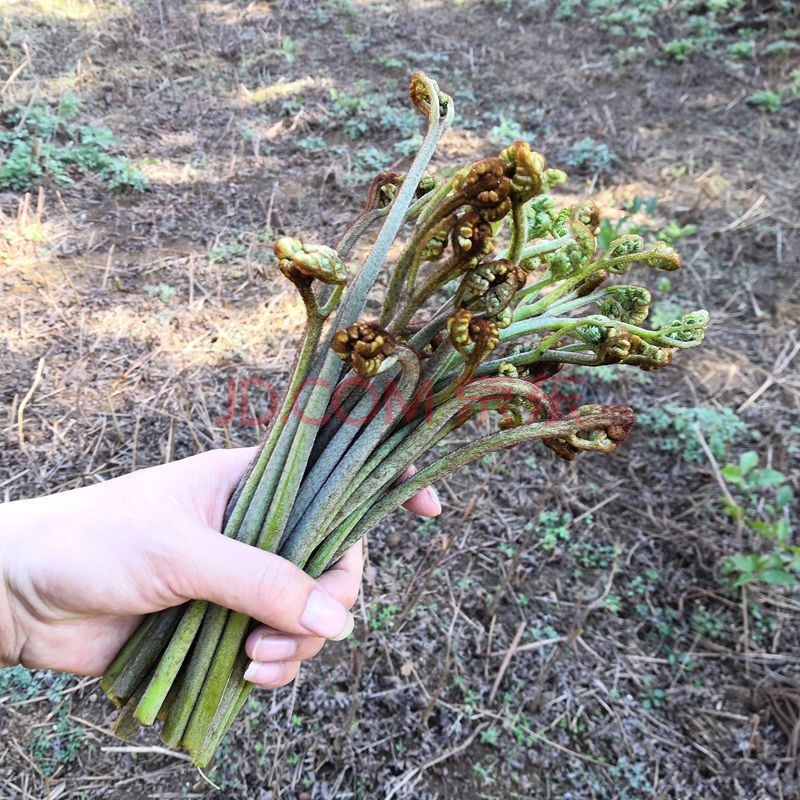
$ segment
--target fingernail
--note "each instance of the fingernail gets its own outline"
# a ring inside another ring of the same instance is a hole
[[[347,638],[352,632],[354,628],[354,618],[352,614],[348,612],[345,626],[336,636],[332,637],[332,640],[337,641],[343,640]]]
[[[285,664],[279,662],[263,663],[253,661],[248,666],[244,675],[244,680],[254,683],[265,685],[274,684],[280,682],[284,675],[285,671]]]
[[[330,595],[320,590],[315,589],[310,594],[300,620],[301,625],[310,632],[327,639],[337,640],[346,637],[352,631],[353,623],[352,615],[336,600]]]
[[[437,493],[432,487],[427,487],[422,491],[428,501],[432,503],[436,510],[435,515],[440,514],[442,510],[442,506]]]
[[[297,653],[297,641],[291,637],[279,635],[265,635],[258,638],[253,649],[253,654],[255,659],[260,662],[273,662],[291,659]]]

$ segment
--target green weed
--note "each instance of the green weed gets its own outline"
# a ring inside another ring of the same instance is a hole
[[[418,132],[418,124],[415,115],[405,107],[400,108],[388,102],[386,95],[378,92],[368,91],[367,86],[364,82],[357,82],[352,91],[341,91],[335,88],[330,89],[331,103],[330,114],[348,137],[355,140],[364,136],[371,130],[398,133],[406,138]]]
[[[617,64],[620,66],[625,66],[644,59],[646,52],[645,48],[640,45],[631,45],[617,52],[616,56]]]
[[[632,599],[643,597],[652,593],[656,588],[659,582],[660,577],[660,573],[653,569],[646,569],[643,574],[638,574],[629,580],[626,589],[627,596]]]
[[[55,703],[70,681],[70,676],[62,673],[57,673],[41,670],[30,670],[21,666],[16,666],[0,670],[0,698],[7,698],[12,702],[19,702],[42,696],[50,703]]]
[[[385,57],[379,60],[379,62],[384,68],[389,69],[401,69],[405,67],[405,62],[399,58],[392,56],[388,56],[390,57]]]
[[[688,56],[694,52],[697,48],[696,42],[693,39],[685,38],[673,40],[664,44],[663,49],[666,55],[671,59],[679,63],[684,62]]]
[[[381,608],[375,613],[371,615],[370,624],[370,628],[375,631],[390,629],[397,614],[401,610],[399,606],[394,604],[387,604]]]
[[[591,137],[585,137],[572,145],[565,159],[567,165],[579,171],[592,172],[605,172],[618,159],[605,143],[598,142]]]
[[[393,147],[394,150],[403,156],[408,157],[414,154],[419,148],[422,142],[423,137],[419,132],[410,137],[397,142]]]
[[[533,138],[532,134],[526,132],[518,122],[501,114],[498,117],[498,123],[490,129],[489,134],[490,139],[496,144],[502,147],[506,147],[516,140],[529,140]]]
[[[648,325],[656,329],[668,324],[673,320],[681,317],[686,312],[684,307],[669,299],[657,301],[651,305],[650,312],[648,316]]]
[[[173,299],[176,295],[176,291],[175,288],[165,283],[161,283],[157,285],[151,285],[149,284],[144,287],[149,297],[157,297],[161,302],[166,303]]]
[[[754,93],[747,98],[748,103],[770,113],[777,112],[782,107],[782,98],[780,94],[773,91],[766,90]]]
[[[71,703],[69,699],[64,699],[63,693],[72,678],[68,675],[41,670],[30,670],[20,666],[0,670],[0,699],[7,699],[13,703],[40,698],[48,704],[50,711],[48,724],[36,727],[28,743],[28,752],[43,775],[50,776],[62,765],[66,765],[74,761],[80,748],[85,748],[83,741],[84,729],[70,718]]]
[[[79,750],[87,749],[84,740],[84,728],[70,719],[71,702],[61,702],[51,714],[51,721],[45,726],[35,728],[34,732],[29,742],[28,747],[31,757],[43,775],[52,776],[60,766],[68,765],[76,760]]]
[[[621,611],[622,603],[621,599],[618,595],[612,594],[608,594],[603,601],[604,606],[613,614],[617,614]]]
[[[784,39],[780,39],[772,42],[765,46],[763,52],[766,57],[782,59],[787,57],[798,50],[800,46],[795,42],[789,41]]]
[[[577,377],[587,377],[591,376],[591,380],[612,384],[617,383],[622,380],[631,381],[636,384],[645,385],[652,383],[652,378],[646,372],[639,370],[633,372],[624,368],[624,365],[618,364],[611,364],[592,367],[577,366],[573,368],[572,373]],[[675,319],[674,315],[670,320]]]
[[[538,517],[538,523],[536,527],[537,537],[543,549],[547,551],[553,551],[560,542],[569,540],[570,536],[568,525],[572,519],[572,515],[568,513],[549,511],[541,511]]]
[[[353,171],[358,180],[365,177],[369,177],[385,169],[391,161],[392,157],[375,147],[371,146],[358,149],[354,154]]]
[[[115,154],[118,144],[112,131],[104,127],[78,124],[73,121],[80,105],[74,95],[65,95],[57,109],[45,106],[19,107],[4,116],[0,130],[0,189],[26,191],[33,185],[47,178],[60,187],[72,184],[76,176],[92,174],[100,178],[109,188],[143,190],[147,183],[146,178],[127,157]]]
[[[754,57],[755,53],[755,40],[748,40],[735,42],[729,45],[726,50],[731,57],[739,59],[749,59]]]
[[[306,152],[315,152],[324,151],[326,148],[326,142],[321,136],[310,136],[304,137],[296,141],[296,145],[302,150]]]
[[[282,57],[289,63],[292,63],[295,59],[297,52],[297,45],[289,35],[284,35],[281,40],[280,48]]]
[[[792,503],[794,495],[785,475],[775,469],[760,467],[757,453],[748,450],[740,456],[738,463],[725,465],[720,472],[730,488],[732,499],[723,496],[722,501],[728,514],[739,524],[744,525],[763,539],[766,547],[758,552],[741,553],[730,556],[723,562],[722,572],[734,587],[756,582],[778,585],[797,585],[800,574],[800,546],[793,544],[793,526]]]
[[[604,569],[610,566],[613,560],[615,552],[613,545],[600,544],[590,536],[570,543],[568,549],[569,553],[578,561],[581,566],[588,569]]]
[[[646,200],[636,195],[623,206],[626,212],[621,218],[613,222],[606,218],[601,220],[598,233],[598,246],[604,250],[608,248],[613,240],[624,234],[642,234],[647,230],[641,225],[636,225],[631,222],[631,217],[641,212],[649,216],[655,212],[657,204],[657,198],[653,197]]]
[[[720,638],[724,629],[723,621],[718,614],[708,610],[701,602],[692,614],[691,619],[691,626],[694,632],[708,639],[715,640]]]
[[[697,464],[702,463],[705,459],[702,447],[696,433],[695,426],[699,427],[717,461],[723,460],[730,445],[739,440],[746,432],[746,426],[732,410],[723,408],[719,410],[711,407],[682,407],[669,405],[659,409],[646,410],[637,414],[639,424],[644,428],[658,435],[652,439],[657,448],[663,451],[680,456],[687,462]]]
[[[209,264],[223,264],[247,255],[249,249],[246,244],[235,242],[224,244],[219,244],[210,248],[208,252],[208,260]]]
[[[633,800],[633,798],[642,798],[654,794],[655,790],[653,786],[651,763],[643,761],[632,761],[623,755],[616,763],[609,768],[609,773],[621,787],[621,791],[615,796],[620,800]],[[659,705],[655,705],[653,699],[642,702],[645,707],[659,707],[664,696],[663,690],[653,690],[653,697],[657,699]],[[645,705],[649,701],[652,705]]]
[[[697,229],[697,225],[689,224],[683,226],[679,225],[675,220],[671,220],[655,234],[657,239],[664,242],[669,245],[673,245],[682,238],[692,235]]]

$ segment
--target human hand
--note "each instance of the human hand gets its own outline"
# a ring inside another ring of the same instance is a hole
[[[255,662],[246,677],[259,685],[277,687],[293,680],[302,661],[317,654],[326,639],[342,639],[353,630],[349,610],[358,595],[362,562],[360,542],[317,581],[278,556],[248,546],[218,534],[227,501],[256,450],[245,448],[210,452],[87,487],[42,498],[0,505],[0,665],[15,664],[100,676],[144,615],[195,599],[204,599],[249,615],[263,623],[247,638],[247,653]],[[406,504],[410,511],[433,517],[441,510],[433,492],[426,489]]]

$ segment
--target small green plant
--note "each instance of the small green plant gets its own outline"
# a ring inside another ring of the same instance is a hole
[[[694,52],[696,48],[696,43],[693,39],[685,38],[673,40],[664,44],[663,48],[666,55],[671,59],[679,63],[684,62],[688,56]]]
[[[723,467],[721,472],[726,481],[748,496],[751,506],[756,492],[774,487],[779,487],[787,481],[786,476],[779,471],[769,468],[758,468],[759,456],[753,451],[747,451],[740,456],[738,464],[728,464]],[[783,485],[783,489],[778,491],[781,509],[792,499],[792,492],[790,487]]]
[[[626,590],[627,596],[632,599],[643,597],[653,592],[659,583],[660,573],[656,570],[649,568],[642,573],[638,573],[628,582]]]
[[[326,150],[326,141],[321,137],[312,135],[297,140],[296,145],[302,150],[306,152],[318,152]]]
[[[36,728],[28,744],[28,748],[32,758],[43,775],[51,777],[59,767],[72,763],[77,757],[79,750],[85,748],[84,740],[85,732],[83,727],[70,718],[70,702],[61,702],[51,716],[51,721],[46,725]]]
[[[657,205],[657,197],[652,197],[646,200],[635,194],[634,198],[622,206],[627,213],[614,222],[605,218],[601,220],[598,233],[598,243],[606,248],[614,240],[624,234],[639,234],[644,232],[644,227],[631,223],[631,217],[641,212],[649,216],[654,213]]]
[[[12,702],[18,702],[28,700],[37,697],[45,697],[49,703],[55,703],[69,682],[70,676],[60,673],[54,673],[42,670],[30,670],[22,666],[14,667],[0,670],[0,698],[7,698]]]
[[[242,243],[235,242],[224,244],[218,244],[211,247],[208,253],[208,260],[209,264],[223,264],[244,256],[248,253],[248,246]]]
[[[641,60],[645,57],[646,51],[644,47],[640,45],[632,45],[617,52],[616,59],[619,66],[626,66]]]
[[[497,745],[500,739],[500,731],[495,727],[490,727],[481,732],[480,737],[481,743],[494,746]]]
[[[31,757],[42,774],[50,777],[59,766],[69,764],[76,758],[79,747],[83,747],[84,729],[70,718],[70,701],[63,695],[71,679],[69,675],[40,670],[31,670],[19,666],[0,670],[0,701],[23,702],[39,699],[46,702],[51,711],[45,724],[35,727],[27,747]]]
[[[621,598],[615,594],[608,594],[603,601],[604,607],[608,609],[614,616],[620,612],[622,605]]]
[[[70,704],[66,702],[57,706],[48,725],[36,728],[28,744],[28,748],[32,758],[43,775],[48,776],[53,775],[60,766],[69,765],[76,759],[79,751],[85,748],[84,739],[85,729],[70,718]]]
[[[702,603],[697,605],[697,610],[692,613],[691,620],[691,625],[694,632],[708,639],[714,640],[719,639],[722,634],[724,627],[723,620],[713,612],[708,610]]]
[[[613,384],[623,380],[629,380],[637,384],[646,385],[652,383],[652,378],[646,373],[641,371],[635,375],[627,374],[616,364],[608,364],[591,368],[578,366],[574,368],[574,374],[582,378],[590,375],[595,380],[602,383]]]
[[[293,39],[288,35],[284,35],[281,40],[281,55],[288,63],[292,63],[296,56],[297,50],[297,46]]]
[[[143,190],[147,182],[145,177],[125,156],[113,154],[118,145],[113,133],[106,127],[77,124],[73,122],[79,107],[77,98],[66,94],[56,110],[46,106],[19,107],[4,116],[0,128],[0,189],[23,191],[45,178],[60,186],[72,184],[76,176],[91,174],[98,176],[109,188]]]
[[[401,608],[395,604],[387,604],[378,610],[372,617],[370,621],[370,626],[373,631],[384,630],[390,628],[397,614]]]
[[[727,48],[727,52],[731,57],[739,59],[751,59],[755,54],[755,40],[745,40],[732,43]]]
[[[707,442],[712,453],[718,461],[725,458],[730,445],[743,437],[747,429],[745,425],[733,411],[725,408],[719,409],[708,407],[682,407],[669,405],[662,408],[642,412],[638,418],[641,425],[659,435],[656,437],[657,447],[664,451],[681,455],[686,462],[700,464],[706,459],[695,429],[700,429]]]
[[[581,4],[581,0],[560,0],[555,12],[555,19],[559,21],[567,21],[575,17]]]
[[[726,511],[735,521],[760,535],[768,546],[766,551],[736,554],[726,559],[722,567],[723,573],[737,586],[758,582],[782,585],[797,585],[800,572],[800,548],[792,543],[793,526],[792,509],[793,492],[784,474],[774,469],[760,467],[757,453],[749,451],[741,455],[737,464],[727,464],[721,469],[722,476],[732,491],[731,497],[722,497]]]
[[[495,782],[494,771],[494,759],[491,757],[484,756],[481,760],[473,763],[472,768],[474,772],[478,775],[483,785],[490,785]]]
[[[353,162],[353,168],[351,174],[347,177],[354,182],[365,181],[375,173],[383,171],[391,163],[392,157],[373,146],[361,148],[355,152]]]
[[[399,141],[394,145],[393,149],[404,157],[408,157],[414,154],[419,148],[422,142],[422,136],[417,133],[406,139]]]
[[[747,98],[748,103],[770,113],[777,112],[782,107],[782,99],[780,94],[769,90],[765,90],[754,93]]]
[[[151,285],[149,284],[144,287],[149,297],[157,297],[161,302],[166,303],[173,299],[176,295],[176,291],[175,288],[165,283],[161,283],[157,285]]]
[[[371,130],[394,132],[409,137],[418,132],[414,116],[405,109],[392,104],[384,93],[369,91],[367,84],[358,81],[350,91],[344,91],[334,88],[330,90],[331,103],[330,110],[331,117],[350,139],[354,140],[363,137]]]
[[[764,49],[764,55],[770,58],[787,58],[791,53],[796,52],[799,47],[797,43],[783,39],[779,39],[768,44]]]
[[[519,139],[528,139],[532,138],[531,134],[527,133],[518,122],[501,114],[498,117],[498,124],[492,127],[489,132],[489,137],[492,142],[501,146],[506,146]]]
[[[669,321],[684,313],[684,309],[682,305],[670,299],[664,299],[652,304],[648,318],[648,321],[651,326],[658,328],[669,323]]]
[[[657,709],[662,707],[666,696],[665,690],[657,688],[650,688],[643,690],[640,694],[640,700],[644,708],[649,709]]]
[[[765,615],[763,611],[756,604],[748,603],[748,612],[752,623],[750,627],[750,637],[756,645],[761,645],[773,635],[778,625],[774,619]]]
[[[587,569],[604,569],[610,566],[613,560],[615,553],[614,546],[607,544],[600,544],[591,535],[570,543],[568,550],[571,555],[576,559],[581,566]]]
[[[609,768],[609,773],[621,786],[625,786],[621,793],[615,796],[621,800],[633,800],[633,798],[643,798],[655,794],[653,782],[650,777],[651,771],[651,764],[643,761],[633,762],[623,755],[616,763]],[[643,700],[643,704],[647,708],[660,706],[664,696],[663,690],[652,690],[659,694],[657,706],[653,701],[649,705]]]
[[[547,551],[553,551],[557,546],[560,541],[567,541],[570,537],[568,526],[572,519],[571,514],[562,512],[543,511],[539,513],[537,529],[538,538],[541,543],[542,548]]]
[[[689,224],[682,226],[675,220],[670,220],[664,227],[660,229],[656,235],[657,240],[662,241],[669,245],[673,245],[678,241],[683,238],[694,234],[697,229],[697,225]]]
[[[605,143],[601,143],[590,137],[586,137],[573,144],[565,160],[568,165],[580,171],[591,172],[605,172],[618,159]]]

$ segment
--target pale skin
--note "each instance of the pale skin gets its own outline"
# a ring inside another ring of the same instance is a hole
[[[362,566],[362,545],[358,544],[316,581],[286,560],[219,535],[227,500],[255,452],[252,448],[213,451],[61,494],[0,505],[0,666],[18,665],[100,676],[144,615],[199,598],[245,613],[262,623],[249,636],[245,647],[251,662],[246,677],[260,687],[275,688],[293,681],[302,662],[316,655],[326,641],[344,638],[352,631],[353,619],[349,611],[358,596]],[[422,516],[435,516],[442,510],[434,491],[428,488],[409,500],[405,508]]]

